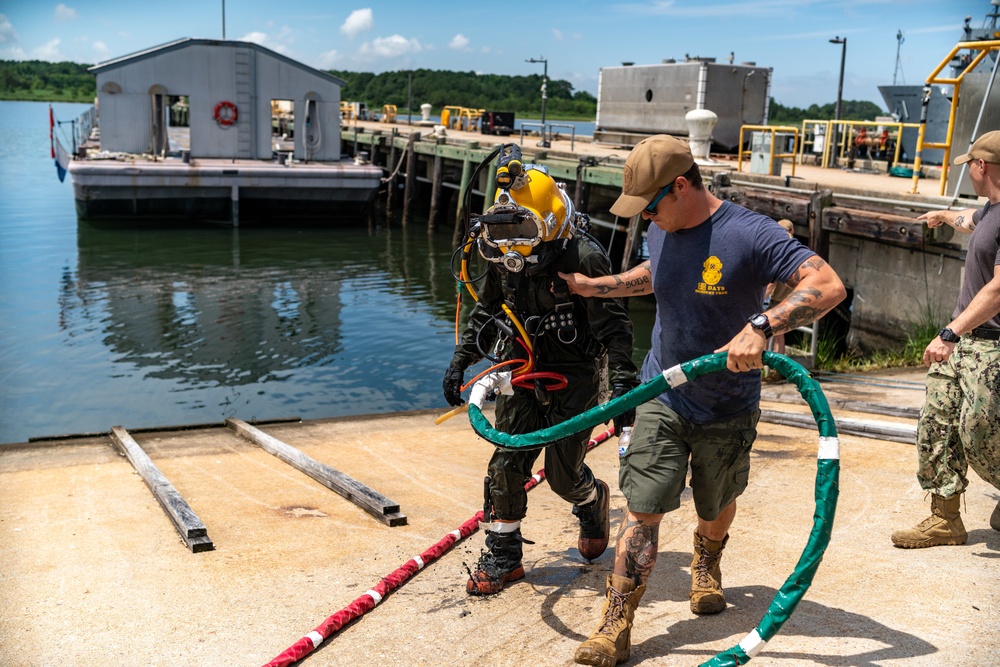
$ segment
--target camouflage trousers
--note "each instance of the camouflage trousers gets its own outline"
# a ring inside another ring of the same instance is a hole
[[[991,341],[964,335],[947,361],[932,364],[927,375],[926,399],[920,415],[917,432],[918,466],[917,477],[922,488],[947,498],[964,492],[968,485],[967,472],[969,465],[984,480],[1000,490],[1000,341]]]

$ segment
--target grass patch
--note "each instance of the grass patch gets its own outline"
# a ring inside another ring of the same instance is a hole
[[[863,355],[855,350],[836,356],[834,351],[843,346],[843,337],[821,335],[817,347],[817,369],[842,373],[863,372],[889,368],[920,366],[923,362],[923,354],[926,347],[937,335],[943,325],[936,314],[926,307],[917,321],[911,322],[906,333],[906,341],[897,346],[869,352]]]

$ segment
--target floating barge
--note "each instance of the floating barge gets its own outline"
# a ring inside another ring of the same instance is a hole
[[[294,164],[248,160],[197,159],[186,161],[174,158],[156,161],[138,160],[125,162],[94,160],[74,160],[70,164],[77,213],[80,218],[112,218],[121,217],[145,220],[158,217],[215,220],[238,226],[242,222],[264,219],[278,223],[286,219],[347,217],[361,215],[371,208],[382,174],[381,169],[347,160],[331,163]]]
[[[73,147],[79,158],[69,164],[78,214],[84,218],[172,216],[220,219],[239,225],[240,219],[313,216],[328,218],[358,214],[373,202],[382,174],[381,169],[342,155],[340,136],[340,90],[344,81],[253,43],[186,38],[96,65],[89,70],[96,75],[100,131],[95,135],[97,146]]]

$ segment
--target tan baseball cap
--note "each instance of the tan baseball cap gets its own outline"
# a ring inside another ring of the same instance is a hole
[[[622,185],[622,193],[609,210],[618,217],[630,218],[638,214],[650,203],[660,190],[688,171],[694,164],[694,159],[687,142],[669,135],[654,135],[643,140],[634,147],[627,157],[623,172]]]
[[[1000,164],[1000,130],[994,130],[981,135],[972,145],[968,152],[959,156],[954,159],[954,165],[960,165],[975,160],[981,159],[989,163]]]

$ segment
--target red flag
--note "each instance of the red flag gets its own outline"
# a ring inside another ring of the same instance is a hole
[[[50,158],[55,158],[55,150],[53,136],[54,121],[54,117],[53,110],[50,103],[49,109],[50,125]]]

